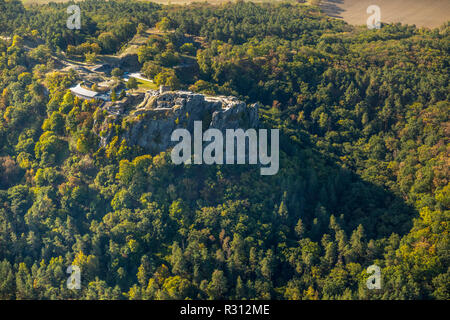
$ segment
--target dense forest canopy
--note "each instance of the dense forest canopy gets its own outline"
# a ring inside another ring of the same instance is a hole
[[[214,6],[203,3],[184,6],[161,6],[150,2],[88,0],[78,3],[82,12],[82,29],[72,31],[66,27],[68,3],[25,6],[18,0],[0,1],[0,299],[449,299],[449,220],[450,214],[449,157],[450,111],[449,68],[450,24],[431,30],[396,24],[369,31],[326,16],[313,6],[293,3],[259,4],[241,1]],[[155,30],[137,50],[141,72],[156,83],[212,95],[234,95],[247,102],[259,102],[261,126],[281,130],[280,171],[276,176],[261,176],[253,166],[174,166],[167,151],[153,156],[119,138],[124,126],[115,124],[116,135],[106,147],[100,147],[99,123],[106,117],[98,100],[81,100],[67,90],[81,78],[76,71],[63,72],[55,69],[60,59],[85,55],[87,61],[123,53],[131,39],[148,29]],[[367,266],[380,265],[384,284],[380,290],[366,290]],[[68,290],[66,268],[74,264],[82,269],[82,290]]]

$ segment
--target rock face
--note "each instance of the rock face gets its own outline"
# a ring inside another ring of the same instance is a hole
[[[217,128],[223,132],[227,129],[238,129],[257,128],[259,123],[258,110],[258,104],[247,105],[235,97],[227,97],[221,96],[215,97],[184,91],[171,91],[162,93],[152,90],[143,95],[130,97],[115,103],[109,103],[103,107],[110,114],[101,127],[105,128],[111,128],[110,122],[122,127],[119,140],[125,139],[128,146],[139,146],[151,154],[155,154],[174,146],[177,142],[171,142],[171,133],[178,128],[184,128],[193,133],[194,121],[202,121],[202,129]],[[113,136],[113,130],[109,129],[106,133],[102,134],[101,145],[106,146]]]

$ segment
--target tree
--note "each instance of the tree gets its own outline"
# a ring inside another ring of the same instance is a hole
[[[45,131],[41,136],[35,146],[35,152],[36,158],[41,159],[41,164],[53,164],[57,162],[62,159],[63,153],[67,147],[67,142],[59,138],[51,131]]]
[[[112,53],[115,51],[118,44],[118,40],[115,36],[115,35],[110,32],[104,32],[99,35],[98,40],[103,52],[108,53]]]
[[[13,299],[14,297],[14,293],[15,289],[14,280],[15,280],[12,268],[11,269],[11,265],[8,260],[4,260],[0,262],[0,299],[5,300]]]
[[[64,130],[65,120],[63,116],[60,112],[54,111],[49,118],[45,120],[41,128],[45,131],[52,131],[60,135],[64,133]]]
[[[172,266],[172,273],[177,274],[181,275],[186,272],[185,260],[182,251],[177,242],[173,243],[171,260]]]
[[[212,278],[207,287],[207,292],[209,296],[210,299],[223,299],[228,289],[227,288],[227,281],[222,270],[215,270],[212,275]]]
[[[154,79],[155,84],[159,86],[162,85],[170,86],[173,90],[179,88],[180,84],[178,77],[176,76],[174,71],[172,70],[168,70],[166,71],[160,72]]]
[[[245,288],[245,285],[242,280],[240,276],[239,275],[236,282],[236,285],[235,292],[236,290],[235,299],[240,300],[246,298],[247,296]]]
[[[141,70],[142,73],[148,78],[153,79],[156,75],[162,71],[162,67],[157,64],[156,64],[152,61],[149,61],[145,62]]]
[[[25,263],[21,263],[20,262],[18,271],[16,275],[16,299],[20,300],[24,300],[33,299],[34,297],[32,279],[28,269]]]
[[[116,92],[114,88],[112,88],[111,91],[110,97],[112,101],[116,101],[117,100],[117,96]]]
[[[162,31],[166,31],[170,29],[171,25],[171,21],[166,17],[164,17],[156,24],[156,28]]]
[[[137,33],[141,35],[144,34],[147,28],[147,26],[145,24],[141,23],[139,23],[137,29]]]
[[[97,54],[94,52],[87,52],[89,53],[85,53],[85,62],[88,63],[93,63],[97,61]]]
[[[119,77],[123,76],[124,72],[119,68],[115,68],[111,71],[111,75],[115,77]]]
[[[131,79],[130,77],[126,84],[126,87],[131,90],[133,89],[137,89],[138,87],[138,83],[136,79],[136,78],[131,77]]]
[[[23,174],[22,170],[17,164],[15,160],[14,160],[9,156],[4,157],[0,157],[0,188],[7,188],[15,184],[19,181]]]
[[[185,43],[180,47],[180,51],[187,54],[191,55],[195,55],[196,51],[196,49],[193,43]]]
[[[299,239],[300,239],[304,236],[304,232],[305,232],[303,223],[301,219],[299,219],[295,227],[295,231]]]

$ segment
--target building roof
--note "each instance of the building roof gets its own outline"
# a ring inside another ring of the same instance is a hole
[[[70,88],[71,92],[74,94],[83,98],[91,99],[95,98],[98,94],[97,92],[83,88],[82,86],[81,88],[81,84],[79,84],[75,87]]]

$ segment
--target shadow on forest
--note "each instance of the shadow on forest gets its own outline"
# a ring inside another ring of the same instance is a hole
[[[401,236],[409,232],[418,213],[400,197],[384,187],[365,180],[353,171],[342,167],[335,159],[321,151],[309,140],[309,135],[305,133],[299,137],[300,142],[296,142],[284,133],[280,132],[280,171],[274,176],[261,176],[259,168],[252,165],[225,165],[217,166],[224,178],[228,180],[235,190],[233,199],[249,199],[250,203],[261,205],[263,215],[269,211],[269,217],[260,217],[263,223],[276,223],[279,217],[275,212],[272,216],[270,210],[277,211],[282,201],[288,210],[287,218],[281,222],[293,230],[300,218],[310,238],[319,242],[325,233],[330,233],[330,216],[333,215],[339,225],[349,237],[359,225],[363,226],[366,239],[378,239],[388,237],[394,233]],[[188,175],[194,176],[199,190],[206,188],[210,194],[199,192],[191,198],[203,202],[202,206],[214,207],[223,204],[222,190],[208,188],[206,182],[216,174],[216,166],[202,165],[190,166]],[[177,176],[184,176],[187,172],[181,167],[174,167]],[[273,243],[279,241],[274,233]],[[267,127],[277,127],[274,122]],[[195,190],[192,185],[190,191]],[[246,180],[242,181],[243,176]]]
[[[367,181],[353,171],[342,167],[336,161],[313,145],[306,134],[302,138],[302,143],[298,144],[282,133],[280,139],[281,149],[290,160],[299,159],[298,167],[299,171],[298,179],[285,186],[290,190],[294,190],[290,194],[289,206],[294,210],[298,210],[302,219],[311,231],[316,227],[313,222],[316,218],[321,226],[317,227],[315,240],[320,240],[322,234],[327,232],[329,221],[328,217],[333,214],[348,235],[360,225],[364,228],[365,234],[368,239],[377,239],[389,236],[393,233],[403,235],[409,232],[413,224],[413,220],[418,214],[414,208],[406,203],[402,198],[381,186]],[[280,157],[280,173],[283,168],[283,159]],[[322,212],[320,206],[324,207],[326,213]]]
[[[341,228],[349,235],[362,224],[367,239],[378,239],[388,237],[393,233],[403,235],[409,232],[412,226],[413,218],[419,214],[400,197],[383,187],[365,180],[353,171],[342,167],[335,159],[321,151],[310,140],[308,134],[304,133],[299,137],[300,142],[296,142],[280,130],[280,171],[274,176],[261,176],[259,168],[254,165],[193,165],[187,170],[182,166],[173,166],[172,172],[178,179],[191,178],[195,185],[189,186],[190,199],[184,199],[205,207],[214,207],[222,205],[225,200],[249,199],[250,203],[261,205],[261,215],[270,214],[265,217],[260,217],[263,223],[278,223],[278,215],[269,211],[278,210],[282,200],[289,213],[283,223],[293,230],[300,218],[311,239],[319,242],[324,233],[330,233],[330,216],[333,215]],[[215,178],[218,169],[222,177],[229,182],[233,189],[233,195],[224,197],[222,189],[216,185],[220,182],[215,180],[215,187],[211,189],[210,184]],[[275,128],[278,126],[270,121],[263,126]],[[172,181],[161,181],[164,185],[176,182]],[[276,233],[272,241],[277,242]],[[245,181],[240,180],[245,176]]]
[[[321,2],[320,6],[325,13],[330,16],[335,18],[339,18],[342,19],[341,13],[345,11],[339,5],[339,4],[343,4],[343,0],[324,0],[326,1],[321,1]]]

